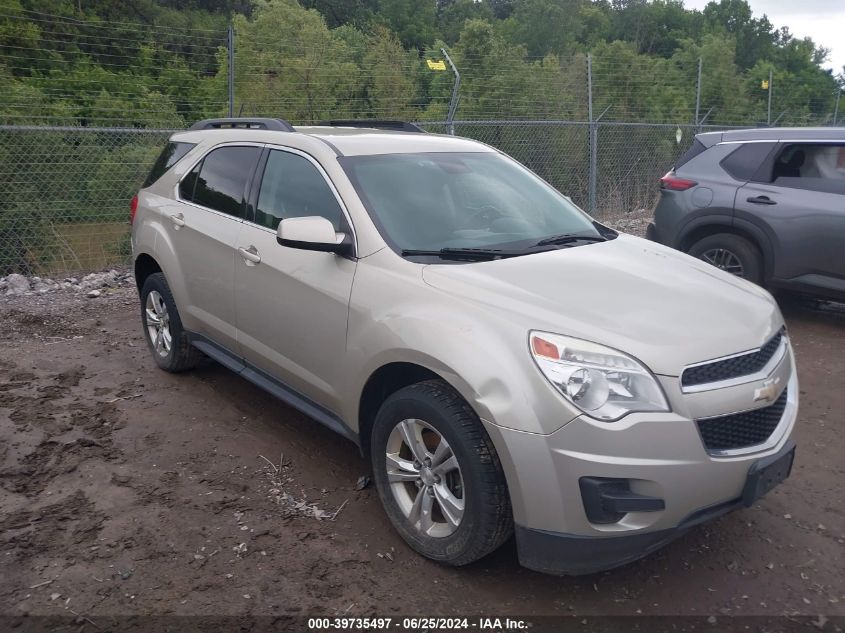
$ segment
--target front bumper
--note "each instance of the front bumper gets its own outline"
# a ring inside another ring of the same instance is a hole
[[[599,422],[582,415],[548,435],[517,431],[485,421],[485,425],[501,459],[510,491],[521,562],[528,567],[556,573],[587,573],[620,565],[645,555],[686,532],[691,527],[741,505],[751,470],[758,464],[789,450],[790,438],[797,415],[799,390],[791,350],[767,379],[777,378],[787,389],[787,403],[778,424],[765,443],[726,454],[707,452],[695,421],[709,414],[724,415],[747,409],[755,389],[766,383],[759,381],[695,393],[681,394],[677,378],[660,377],[672,407],[672,412],[631,414],[614,423]],[[591,518],[582,484],[585,479],[600,481],[622,480],[626,485],[622,495],[647,504],[647,511],[630,511],[603,522]]]
[[[560,533],[528,528],[518,525],[514,527],[520,562],[523,566],[544,573],[567,575],[581,575],[595,573],[624,565],[646,556],[682,536],[695,527],[715,519],[742,506],[749,506],[761,496],[757,490],[759,483],[752,474],[756,466],[751,467],[742,496],[694,511],[673,528],[621,536],[599,537]],[[788,461],[787,477],[791,468],[795,444],[789,440],[777,453],[759,462],[772,463]],[[766,487],[762,493],[768,492],[771,487]]]

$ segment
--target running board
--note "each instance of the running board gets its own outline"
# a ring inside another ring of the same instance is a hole
[[[359,445],[359,436],[342,422],[340,418],[336,415],[250,363],[233,354],[227,349],[198,334],[188,333],[189,339],[192,345],[204,354],[211,358],[230,370],[294,408],[344,437]]]

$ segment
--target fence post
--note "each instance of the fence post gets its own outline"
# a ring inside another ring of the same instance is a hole
[[[591,53],[587,53],[587,60],[588,103],[589,141],[588,203],[588,212],[591,216],[594,214],[596,206],[597,184],[597,127],[593,119],[593,96],[592,73],[592,58]]]
[[[838,115],[840,100],[843,89],[842,90],[841,86],[837,92],[833,117],[833,127],[837,126]]]
[[[228,59],[228,115],[230,118],[234,116],[234,31],[233,26],[230,22],[228,29],[227,39]]]
[[[700,104],[701,91],[702,73],[703,59],[700,57],[698,61],[698,67],[697,80],[696,91],[695,114],[695,122],[696,130],[698,131],[699,122]]]
[[[455,135],[454,120],[458,103],[461,77],[459,72],[444,47],[440,49],[442,53],[450,65],[455,76],[447,117],[447,123],[450,135]]]
[[[768,92],[768,103],[767,124],[770,128],[771,124],[772,100],[773,84],[773,71],[771,68],[769,73]]]

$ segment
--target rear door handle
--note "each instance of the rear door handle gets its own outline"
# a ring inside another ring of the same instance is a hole
[[[247,248],[239,247],[238,251],[244,260],[248,265],[253,265],[261,262],[261,258],[255,246],[251,245]]]
[[[174,226],[177,230],[182,227],[186,224],[182,212],[174,215],[170,216]]]
[[[773,205],[778,204],[773,200],[766,196],[762,195],[760,196],[747,198],[747,202],[755,204],[769,205]]]

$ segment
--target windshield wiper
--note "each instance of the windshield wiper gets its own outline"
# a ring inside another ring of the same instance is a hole
[[[517,256],[526,254],[531,251],[522,251],[480,248],[444,248],[437,250],[403,249],[401,252],[402,256],[429,256],[438,257],[442,259],[462,259],[484,261]]]
[[[535,246],[558,245],[572,243],[580,241],[593,242],[600,242],[607,241],[607,238],[600,236],[594,236],[571,234],[563,234],[542,239],[535,244]]]

